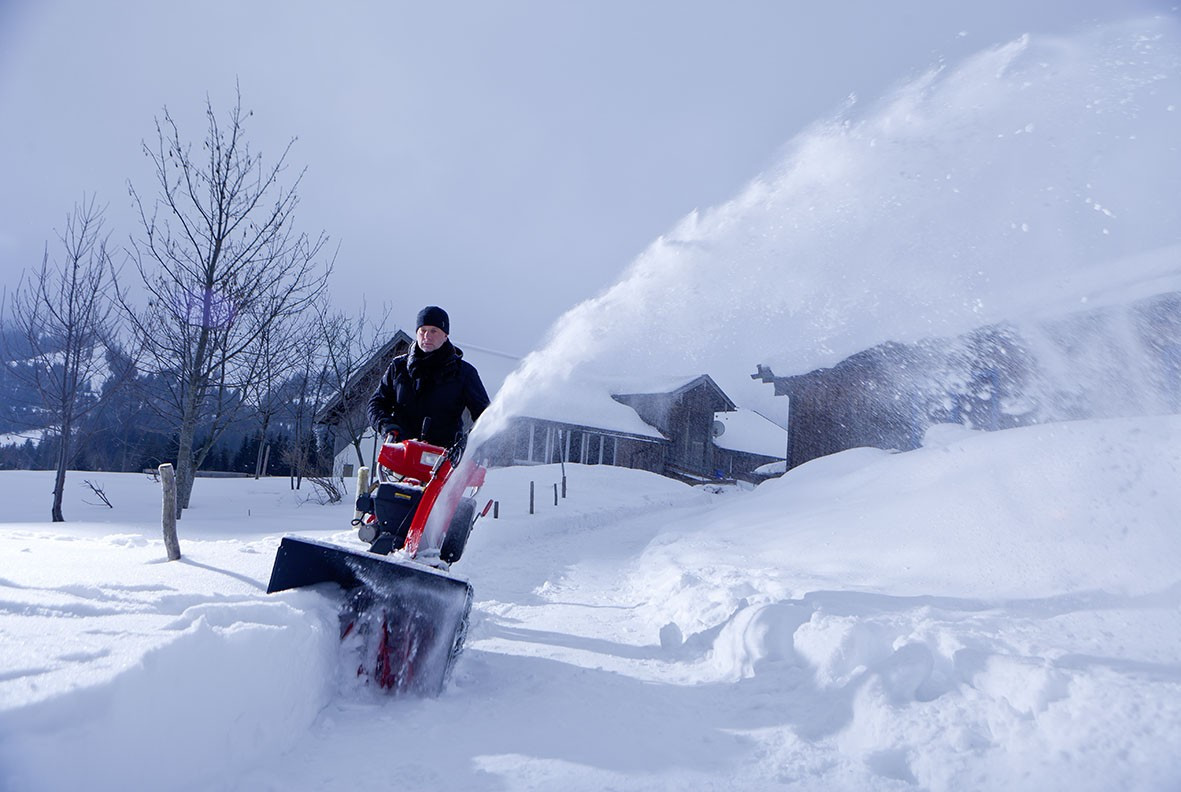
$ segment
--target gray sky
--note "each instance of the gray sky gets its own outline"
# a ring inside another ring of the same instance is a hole
[[[155,193],[141,143],[154,137],[154,119],[166,104],[193,142],[201,142],[205,96],[224,111],[240,83],[252,148],[275,156],[293,136],[292,172],[306,165],[298,226],[314,234],[324,230],[340,248],[332,290],[338,307],[390,303],[396,323],[410,324],[421,305],[435,302],[450,310],[454,338],[520,355],[534,348],[561,313],[612,284],[633,258],[689,211],[723,203],[771,163],[782,146],[809,124],[837,113],[852,94],[865,103],[926,70],[1027,33],[1066,33],[1106,20],[1175,10],[1175,3],[1156,0],[993,0],[987,3],[920,0],[678,2],[673,0],[534,0],[413,3],[108,0],[0,0],[0,284],[12,289],[24,268],[39,265],[42,250],[84,192],[108,205],[107,226],[120,243],[136,230],[126,184]]]

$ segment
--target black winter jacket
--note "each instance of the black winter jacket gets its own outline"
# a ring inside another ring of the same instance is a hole
[[[473,421],[479,417],[490,401],[476,369],[463,359],[463,352],[447,341],[432,353],[425,353],[415,342],[407,354],[395,357],[368,403],[368,414],[371,425],[381,436],[395,431],[402,439],[419,438],[438,446],[451,447],[462,429],[462,415],[465,408],[470,412]],[[423,424],[428,418],[427,431],[423,433]]]

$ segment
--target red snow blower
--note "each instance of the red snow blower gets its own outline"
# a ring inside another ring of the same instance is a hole
[[[450,573],[450,566],[461,558],[475,520],[487,513],[492,501],[478,514],[474,495],[484,482],[485,468],[473,463],[461,464],[464,441],[447,450],[416,440],[384,444],[378,457],[378,482],[370,485],[363,467],[358,479],[355,526],[367,549],[356,549],[294,536],[283,537],[273,567],[267,593],[330,582],[339,584],[347,592],[341,612],[341,641],[357,656],[357,676],[390,691],[434,695],[440,692],[463,645],[473,593],[470,583]]]

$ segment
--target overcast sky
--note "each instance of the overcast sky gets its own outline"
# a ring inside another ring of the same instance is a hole
[[[1157,0],[993,0],[985,2],[853,0],[690,2],[679,0],[534,0],[413,3],[108,0],[0,0],[0,283],[11,290],[24,268],[38,265],[44,247],[85,192],[108,205],[107,226],[120,243],[136,230],[126,185],[155,194],[141,143],[154,137],[154,119],[166,104],[192,142],[201,142],[205,97],[220,111],[232,105],[236,81],[252,117],[247,132],[253,147],[268,157],[297,137],[289,162],[306,169],[297,224],[311,233],[326,232],[339,248],[332,294],[340,308],[388,303],[404,327],[427,302],[450,310],[454,338],[521,355],[535,347],[562,312],[611,285],[633,258],[686,213],[724,202],[773,162],[780,148],[811,123],[839,113],[853,95],[864,104],[924,71],[1026,33],[1068,33],[1119,17],[1176,11],[1176,3]]]

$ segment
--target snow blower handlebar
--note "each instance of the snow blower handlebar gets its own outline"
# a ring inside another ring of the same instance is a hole
[[[375,495],[366,494],[358,498],[357,511],[371,515],[362,519],[361,540],[371,543],[372,552],[383,553],[401,549],[411,558],[417,557],[429,521],[434,525],[445,526],[445,537],[458,530],[443,546],[444,561],[457,558],[464,543],[475,513],[461,512],[462,519],[455,514],[466,494],[478,489],[484,484],[486,469],[478,464],[460,464],[466,444],[462,435],[454,447],[446,449],[418,440],[384,443],[378,455],[378,477],[382,479],[387,471],[402,479],[398,483],[381,485],[385,490],[375,488]],[[456,527],[453,517],[466,524]],[[450,482],[456,471],[461,478]],[[437,543],[440,537],[433,537],[431,541]]]

